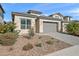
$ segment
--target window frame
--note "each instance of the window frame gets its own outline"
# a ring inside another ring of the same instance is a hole
[[[29,19],[21,18],[20,25],[21,23],[21,27],[19,28],[24,29],[30,29],[31,27],[31,19]],[[22,25],[22,21],[23,19],[25,23],[23,24]],[[25,28],[22,28],[23,25]],[[29,20],[30,20],[30,21],[29,22]]]

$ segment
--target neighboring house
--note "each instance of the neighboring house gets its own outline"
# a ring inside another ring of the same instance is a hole
[[[4,22],[3,18],[4,20],[4,13],[5,13],[0,3],[0,23],[3,24]]]
[[[53,14],[49,16],[44,16],[43,17],[42,12],[37,11],[33,10],[30,10],[24,13],[16,12],[12,12],[12,19],[15,24],[16,22],[16,27],[17,25],[16,30],[20,30],[21,31],[20,34],[24,34],[29,32],[27,31],[31,28],[33,28],[35,33],[47,33],[60,32],[65,32],[66,30],[65,25],[66,27],[66,23],[67,25],[70,21],[71,17],[69,16],[63,16],[62,14],[58,13]]]

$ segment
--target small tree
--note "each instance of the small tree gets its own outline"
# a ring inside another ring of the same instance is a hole
[[[30,38],[34,36],[34,29],[32,28],[30,28],[28,33],[29,37]]]
[[[76,35],[77,33],[78,31],[79,33],[79,23],[75,22],[70,22],[66,27],[68,33],[71,34]]]

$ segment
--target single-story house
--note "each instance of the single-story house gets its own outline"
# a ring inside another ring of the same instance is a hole
[[[0,24],[3,24],[4,22],[3,18],[4,20],[4,14],[5,12],[0,3]]]
[[[23,13],[19,12],[12,12],[12,19],[15,24],[16,22],[16,29],[14,30],[20,30],[20,34],[24,34],[29,32],[27,31],[31,28],[33,28],[35,33],[47,33],[60,32],[65,32],[66,30],[65,25],[66,27],[66,23],[67,24],[70,22],[71,18],[70,16],[64,16],[60,13],[56,13],[48,16],[45,16],[41,13],[43,12],[33,10],[29,10],[26,12],[21,12]]]

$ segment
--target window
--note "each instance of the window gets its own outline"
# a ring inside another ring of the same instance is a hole
[[[21,19],[21,29],[26,29],[26,20],[25,19]]]
[[[31,20],[27,19],[27,29],[30,29],[31,27]]]
[[[31,27],[31,20],[29,19],[21,19],[21,29],[30,29]]]

